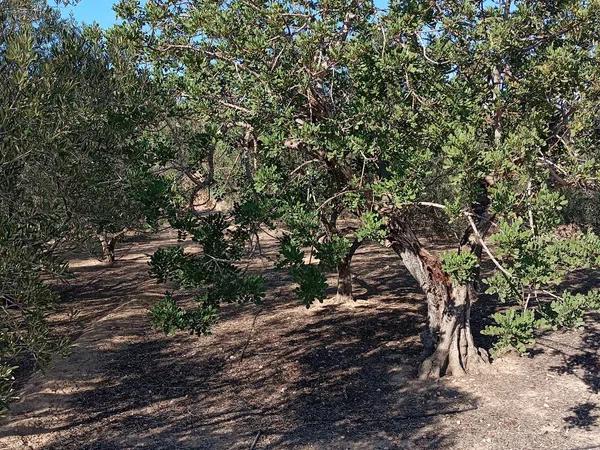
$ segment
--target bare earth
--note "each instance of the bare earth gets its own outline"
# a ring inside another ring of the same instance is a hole
[[[418,335],[424,326],[425,312],[421,294],[393,254],[377,246],[362,247],[355,258],[357,303],[341,304],[329,301],[306,310],[293,297],[290,282],[281,272],[269,272],[270,294],[263,306],[228,306],[212,336],[200,338],[182,334],[168,337],[151,329],[146,311],[167,289],[148,278],[147,255],[160,245],[174,244],[173,236],[161,235],[160,239],[123,243],[115,267],[107,269],[93,259],[72,261],[77,278],[65,293],[66,299],[52,319],[56,327],[76,340],[68,358],[58,358],[46,372],[32,377],[0,430],[0,449],[251,449],[422,449],[600,449],[600,315],[589,315],[585,329],[540,337],[532,358],[511,356],[497,361],[484,374],[425,383],[413,380],[421,351]],[[483,299],[476,308],[482,318],[490,312]],[[270,266],[269,260],[258,259],[252,264]],[[486,324],[476,315],[474,322],[480,327]]]

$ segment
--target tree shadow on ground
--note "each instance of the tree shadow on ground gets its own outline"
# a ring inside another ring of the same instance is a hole
[[[580,342],[573,345],[557,342],[548,338],[540,339],[540,343],[546,347],[551,348],[554,354],[560,357],[561,363],[550,367],[550,371],[563,375],[567,374],[575,376],[585,384],[591,394],[598,394],[600,390],[600,313],[591,313],[586,318],[586,325],[580,332]],[[600,408],[595,402],[587,401],[570,408],[571,414],[564,419],[570,428],[577,427],[589,430],[592,426],[600,424]],[[566,339],[560,335],[561,340]]]
[[[44,427],[14,424],[12,430],[22,435],[51,435],[45,448],[67,449],[156,448],[248,448],[258,434],[257,448],[404,448],[435,449],[452,446],[457,436],[444,426],[445,419],[475,409],[478,405],[473,397],[443,383],[420,382],[414,379],[422,350],[418,336],[424,325],[424,310],[413,282],[401,266],[386,268],[386,264],[374,264],[367,259],[364,265],[356,264],[356,270],[366,283],[384,283],[376,288],[384,300],[345,304],[325,302],[306,312],[291,299],[289,282],[276,272],[267,275],[275,281],[275,294],[262,307],[226,308],[220,325],[213,336],[202,338],[181,335],[166,337],[148,329],[146,317],[128,317],[110,320],[111,346],[101,340],[91,341],[79,353],[97,361],[89,373],[77,372],[60,375],[71,388],[42,395],[60,396],[67,418],[63,423]],[[42,418],[48,411],[40,410],[37,415]]]
[[[562,358],[562,364],[551,367],[550,369],[555,372],[561,374],[570,374],[576,376],[587,385],[590,391],[595,394],[600,393],[600,330],[597,324],[600,323],[600,313],[590,313],[586,319],[586,325],[582,331],[580,344],[576,346],[569,346],[571,351],[567,352],[560,350]],[[564,348],[566,344],[562,344]]]
[[[421,318],[410,311],[402,314],[391,308],[378,308],[367,316],[343,310],[343,306],[332,305],[318,320],[282,336],[294,350],[286,359],[296,360],[300,372],[289,389],[291,394],[284,406],[285,418],[280,428],[268,428],[274,439],[267,448],[321,447],[408,448],[440,448],[452,444],[453,436],[445,435],[439,423],[443,415],[458,414],[476,407],[474,400],[456,390],[435,383],[419,382],[414,379],[421,349],[419,344],[411,338],[418,334]]]
[[[67,372],[54,371],[56,389],[38,391],[38,396],[54,397],[62,409],[32,409],[28,417],[41,420],[11,424],[11,434],[48,436],[44,449],[192,448],[197,449],[248,449],[258,436],[256,449],[303,448],[378,448],[427,449],[448,448],[465,443],[460,424],[478,405],[474,396],[447,382],[421,382],[414,379],[422,350],[418,337],[425,324],[425,306],[420,292],[394,254],[365,246],[355,259],[358,302],[347,304],[328,302],[305,311],[293,298],[290,278],[273,269],[266,272],[271,294],[262,307],[233,305],[223,310],[222,321],[212,336],[199,338],[182,335],[167,337],[150,330],[145,311],[109,319],[104,325],[108,334],[79,342],[79,349],[66,363]],[[573,407],[566,423],[582,428],[595,426],[598,414],[592,401]],[[124,296],[134,297],[138,285],[128,284],[134,272],[112,281]],[[475,321],[480,323],[494,306],[484,298],[473,310]],[[76,358],[88,358],[94,362],[74,372],[72,368],[83,366]],[[54,423],[47,420],[49,413],[61,418]],[[164,286],[153,286],[154,292],[164,292]],[[591,384],[596,372],[587,375]],[[92,294],[85,301],[95,301]]]
[[[598,404],[591,402],[587,402],[571,408],[572,414],[564,419],[571,427],[583,428],[589,430],[598,422]]]
[[[539,341],[542,346],[551,350],[555,355],[560,357],[561,363],[550,367],[550,371],[563,375],[567,374],[575,376],[585,384],[591,394],[600,394],[600,312],[591,312],[585,316],[585,324],[578,333],[561,333],[553,338],[543,336]],[[588,429],[599,423],[600,415],[600,408],[596,403],[587,401],[570,408],[571,414],[563,420],[571,427],[576,427]],[[598,280],[600,280],[600,272],[591,270],[582,270],[574,273],[570,276],[562,287],[577,292],[585,292],[598,287]]]
[[[247,448],[254,435],[260,431],[259,448],[288,448],[314,446],[321,448],[343,448],[350,446],[369,448],[442,448],[453,444],[453,436],[443,434],[442,416],[453,415],[476,408],[474,400],[461,392],[436,383],[413,381],[420,348],[404,340],[418,332],[420,320],[411,313],[399,314],[397,310],[380,307],[369,315],[343,310],[343,306],[332,305],[304,326],[278,333],[275,339],[258,338],[246,352],[243,360],[238,360],[239,344],[225,352],[216,352],[207,345],[192,357],[184,353],[185,346],[164,338],[126,345],[99,355],[105,368],[94,384],[70,395],[68,401],[75,419],[68,424],[68,440],[63,436],[46,448],[85,448],[90,449],[127,448],[134,442],[153,448]],[[265,332],[278,326],[278,318],[265,322]]]

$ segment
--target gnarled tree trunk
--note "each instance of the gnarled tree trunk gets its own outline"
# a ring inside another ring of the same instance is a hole
[[[100,241],[102,250],[102,259],[106,264],[110,266],[114,264],[115,260],[115,253],[116,245],[121,238],[123,237],[127,230],[125,229],[117,233],[111,234],[105,231],[98,232],[98,237]]]
[[[470,313],[471,305],[475,298],[476,292],[471,284],[465,285],[449,285],[447,291],[447,295],[439,299],[437,331],[435,338],[435,346],[432,352],[423,362],[419,371],[419,378],[437,378],[443,375],[458,375],[463,374],[475,368],[483,362],[487,362],[487,351],[475,347],[470,324]]]
[[[115,252],[116,240],[113,238],[107,236],[107,233],[101,233],[99,236],[102,248],[102,260],[106,262],[107,265],[113,265],[115,260]]]
[[[472,302],[476,300],[477,292],[475,286],[471,283],[462,285],[453,282],[443,270],[440,259],[423,248],[414,234],[397,219],[391,219],[390,224],[390,239],[392,247],[402,259],[407,269],[418,282],[426,297],[428,310],[428,328],[422,335],[425,358],[419,370],[419,378],[436,378],[448,374],[456,375],[465,373],[487,360],[487,352],[476,347],[473,340],[470,324],[470,311]]]
[[[360,245],[360,241],[355,239],[343,260],[337,266],[338,275],[336,300],[341,301],[350,301],[354,300],[353,293],[352,279],[351,262],[356,251]]]

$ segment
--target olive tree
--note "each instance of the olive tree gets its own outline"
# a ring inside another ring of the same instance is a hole
[[[498,324],[485,332],[498,336],[497,351],[511,347],[521,350],[532,343],[534,326],[557,319],[556,307],[548,310],[544,301],[550,295],[563,307],[582,310],[597,304],[594,291],[574,302],[570,293],[553,292],[571,269],[599,265],[599,238],[586,230],[564,237],[559,231],[568,192],[595,189],[598,178],[598,122],[594,112],[598,106],[598,2],[392,2],[387,12],[378,11],[369,1],[272,2],[234,1],[149,1],[144,6],[125,0],[117,7],[130,37],[138,45],[148,65],[180,86],[179,101],[207,116],[233,154],[239,154],[238,207],[227,217],[233,227],[211,234],[197,232],[208,223],[188,225],[204,249],[203,258],[220,258],[237,267],[225,254],[211,254],[211,238],[228,245],[243,245],[230,231],[254,229],[262,225],[280,226],[282,233],[279,266],[288,268],[298,286],[297,293],[306,305],[325,297],[325,270],[336,265],[343,276],[356,245],[368,238],[393,248],[423,291],[427,304],[427,328],[423,335],[425,357],[419,374],[426,379],[473,370],[488,359],[487,352],[474,345],[469,313],[482,288],[516,307],[508,313],[494,316]],[[221,291],[218,279],[200,280],[188,258],[181,256],[161,259],[160,276],[199,288],[206,295]],[[186,322],[173,319],[187,314],[170,294],[155,312],[156,321],[186,328]],[[450,250],[441,253],[430,250],[426,236],[433,227],[448,239]],[[493,272],[482,281],[481,260],[490,260]],[[196,315],[210,306],[212,318],[219,301],[201,302]],[[346,231],[340,217],[357,219]],[[245,296],[238,294],[218,298],[231,301]],[[263,294],[253,289],[254,302]]]
[[[80,249],[82,240],[103,233],[141,225],[152,211],[160,206],[159,198],[165,190],[151,172],[155,161],[149,160],[145,132],[155,120],[154,95],[148,78],[117,42],[109,42],[96,27],[82,28],[61,18],[56,8],[38,0],[2,0],[0,4],[0,154],[0,392],[1,407],[10,394],[11,372],[27,357],[43,363],[57,346],[45,323],[45,318],[57,296],[49,282],[62,280],[69,275],[64,257],[65,250]]]

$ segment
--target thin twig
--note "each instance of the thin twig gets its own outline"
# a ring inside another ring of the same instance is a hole
[[[529,198],[528,208],[528,212],[529,222],[530,228],[533,234],[535,234],[535,227],[532,209],[531,210],[531,205],[532,185],[531,180],[528,181],[527,190],[527,194]]]
[[[250,450],[254,450],[255,449],[262,432],[263,431],[259,430],[256,435],[252,444],[250,448]]]
[[[347,190],[338,193],[327,199],[317,208],[317,211],[320,211],[322,208],[335,199],[348,193],[353,192],[352,190]]]
[[[251,114],[253,112],[248,109],[238,105],[234,104],[221,100],[219,100],[219,103],[227,107],[243,112],[247,114]]]
[[[250,331],[249,332],[247,339],[241,353],[239,363],[243,361],[247,347],[248,347],[252,337],[253,336],[256,322],[259,315],[262,312],[263,308],[259,308],[254,316]]]
[[[488,256],[500,271],[510,279],[512,280],[514,278],[512,274],[505,269],[493,255],[485,243],[481,235],[478,230],[476,225],[470,215],[466,215],[468,221],[472,228],[475,235],[478,239],[480,244]]]
[[[293,175],[299,171],[304,167],[312,163],[316,162],[320,162],[320,160],[315,158],[304,162],[294,169],[290,174],[290,176]]]

